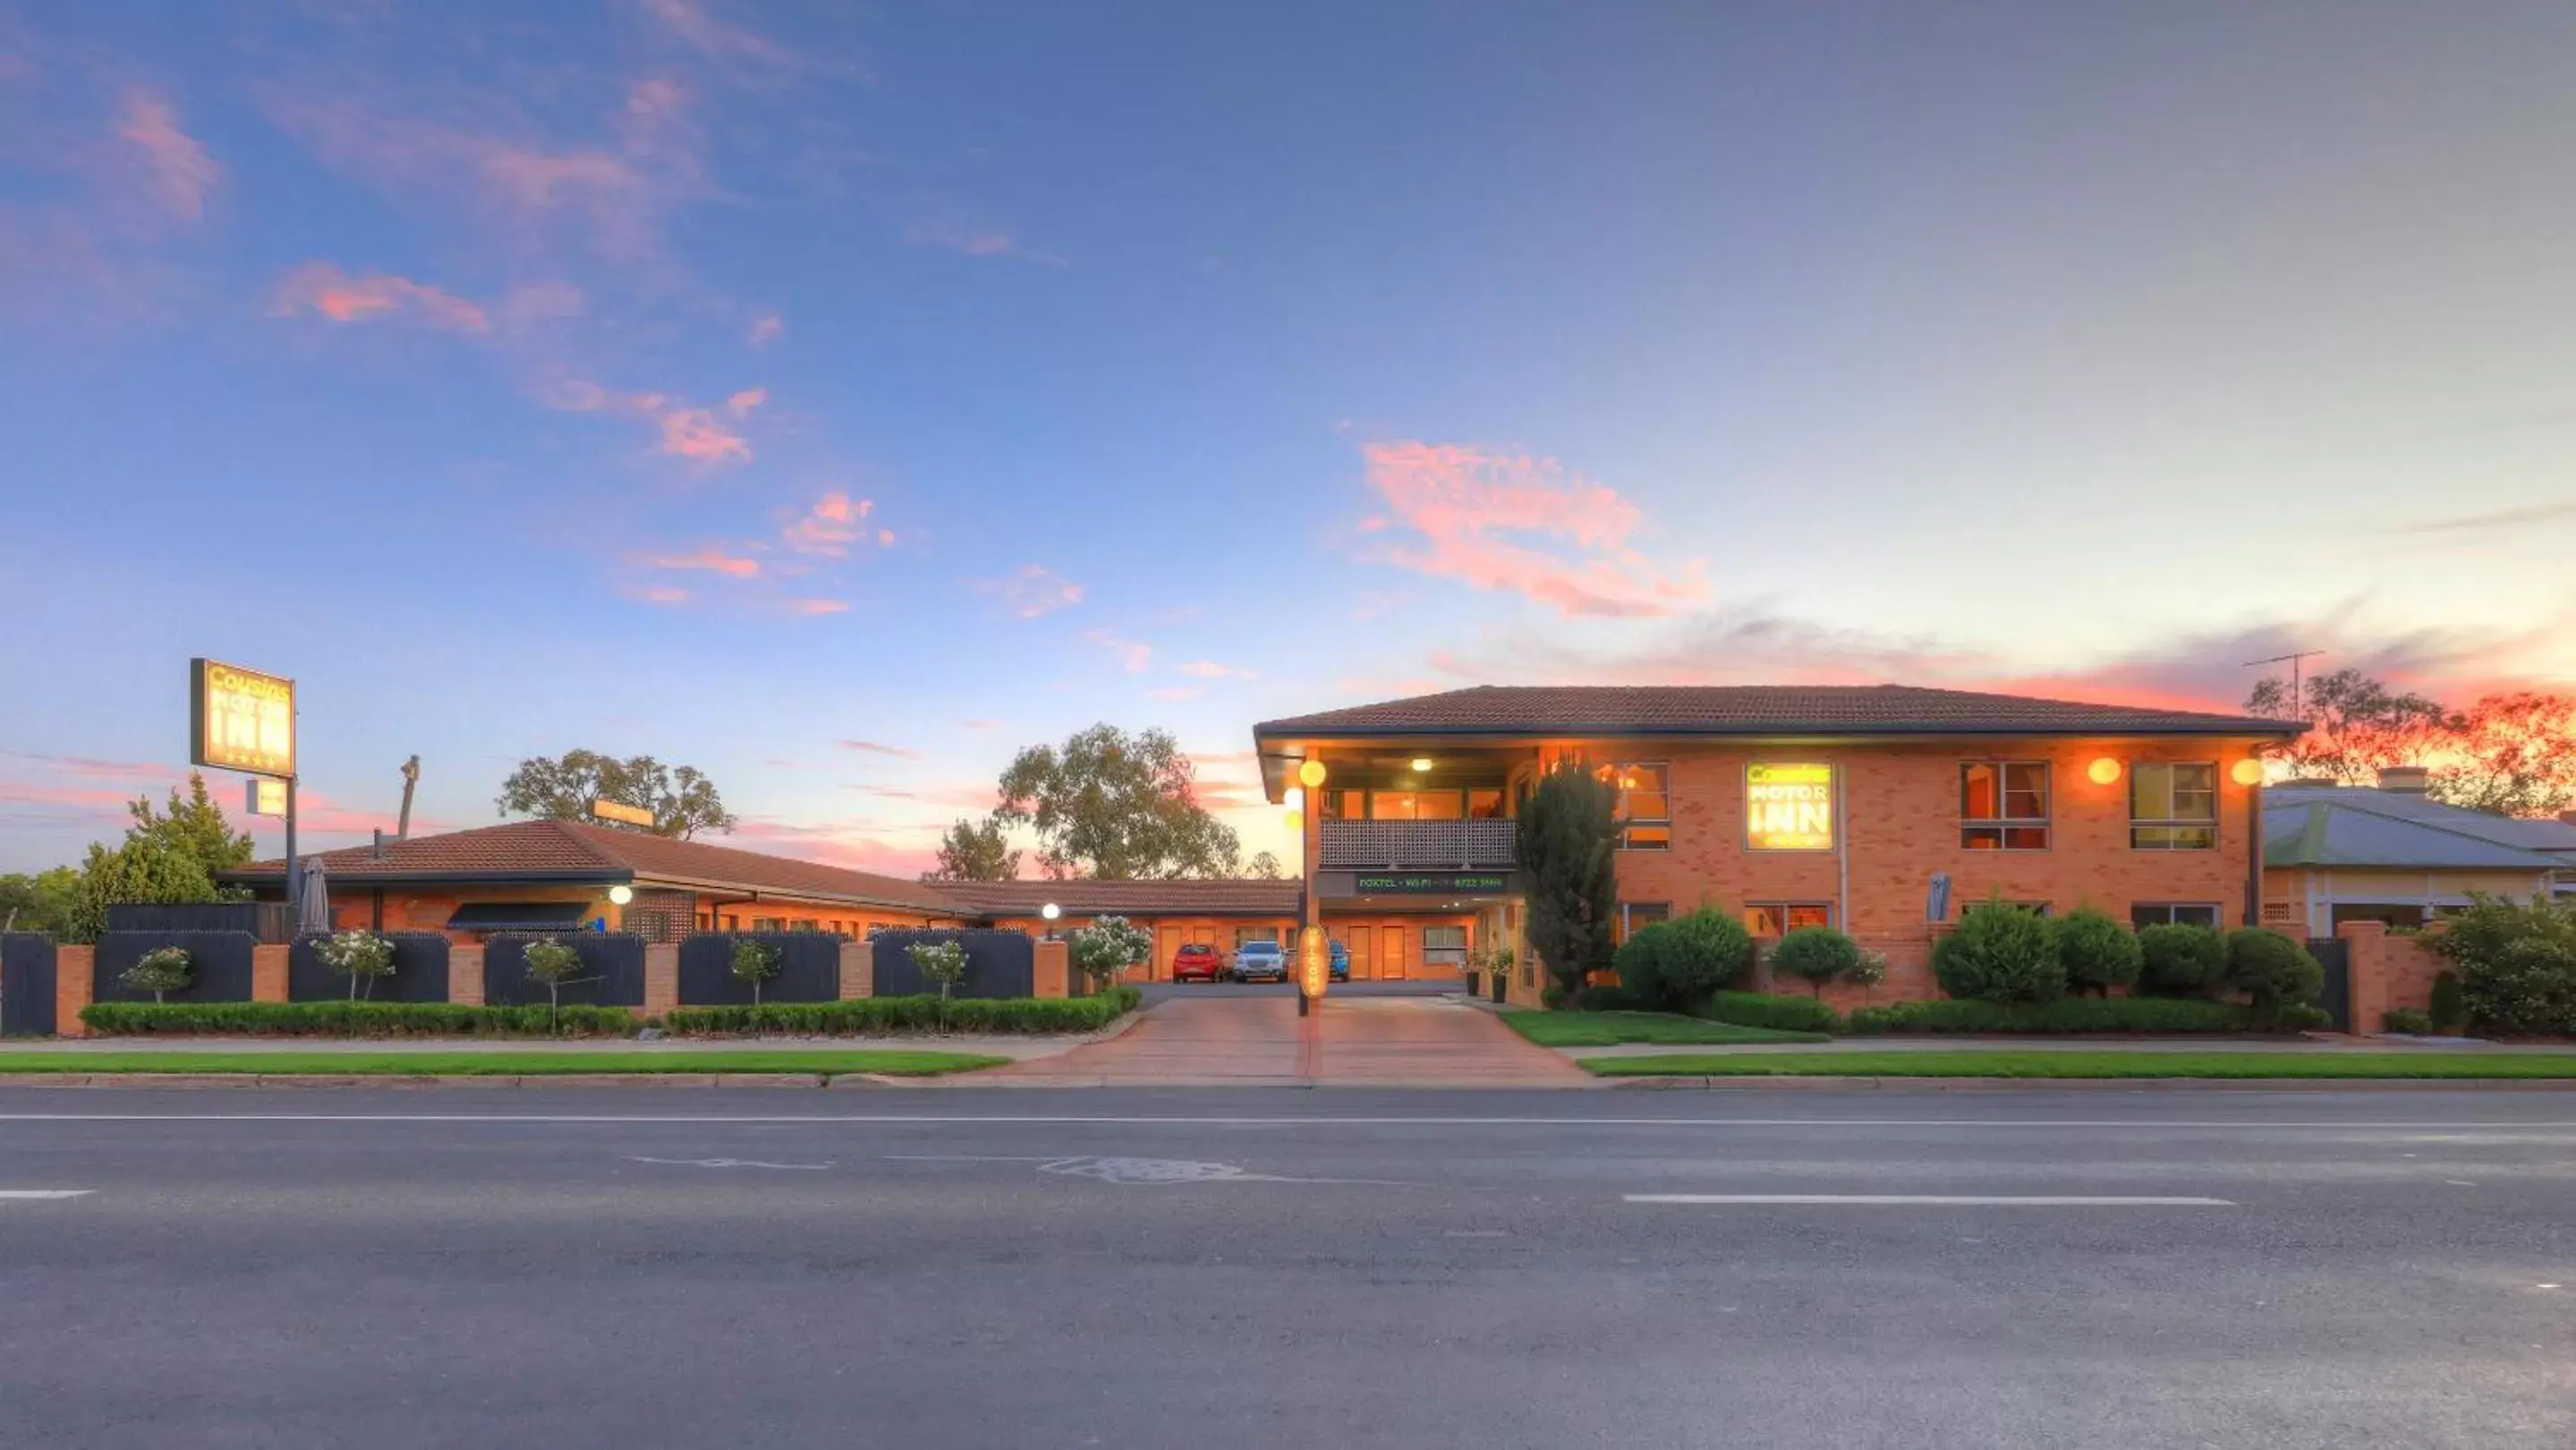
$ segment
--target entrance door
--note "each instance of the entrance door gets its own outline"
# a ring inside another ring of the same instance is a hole
[[[1371,979],[1374,975],[1371,963],[1374,928],[1365,926],[1344,929],[1343,935],[1348,953],[1350,978],[1355,981]]]
[[[1403,980],[1407,975],[1407,951],[1405,934],[1406,928],[1398,924],[1381,928],[1381,948],[1379,977],[1385,980]]]
[[[1155,960],[1148,966],[1147,980],[1163,980],[1168,977],[1170,968],[1183,941],[1181,928],[1163,924],[1156,928]]]

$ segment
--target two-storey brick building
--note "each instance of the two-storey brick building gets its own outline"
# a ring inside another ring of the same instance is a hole
[[[1930,944],[1965,906],[1996,897],[2054,912],[2091,904],[2134,922],[2255,923],[2261,899],[2261,751],[2303,727],[2271,719],[1905,687],[1477,687],[1258,724],[1254,736],[1269,798],[1301,808],[1309,921],[1433,904],[1474,913],[1479,939],[1521,945],[1514,815],[1543,772],[1567,762],[1603,773],[1620,789],[1622,838],[1617,863],[1622,928],[1711,904],[1739,913],[1759,937],[1809,923],[1837,926],[1889,959],[1881,998],[1931,995]],[[1510,993],[1534,1003],[1543,977],[1522,948]]]

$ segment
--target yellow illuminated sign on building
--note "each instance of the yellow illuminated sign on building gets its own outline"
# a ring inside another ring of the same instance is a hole
[[[192,661],[192,763],[202,766],[241,771],[285,779],[294,777],[296,767],[294,681],[200,658]]]
[[[249,781],[246,799],[248,814],[255,816],[282,818],[287,814],[286,793],[286,781],[260,776]]]
[[[1819,763],[1779,764],[1753,764],[1747,765],[1747,845],[1757,850],[1831,850],[1835,848],[1833,766]]]

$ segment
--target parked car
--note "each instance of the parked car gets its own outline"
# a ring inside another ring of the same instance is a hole
[[[1328,970],[1328,980],[1337,983],[1350,981],[1350,959],[1347,944],[1337,939],[1330,942],[1330,956]]]
[[[1224,976],[1222,961],[1215,947],[1204,942],[1182,945],[1176,953],[1171,966],[1171,980],[1176,983],[1190,981],[1216,982]]]
[[[1258,981],[1286,982],[1289,976],[1288,962],[1280,945],[1274,941],[1250,941],[1239,946],[1234,953],[1232,975],[1235,980],[1247,982]]]

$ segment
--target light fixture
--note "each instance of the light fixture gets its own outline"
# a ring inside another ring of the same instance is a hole
[[[2107,786],[2115,783],[2120,778],[2122,771],[2122,762],[2114,757],[2105,756],[2096,758],[2087,766],[2087,776],[2094,784]]]
[[[611,903],[622,907],[630,903],[635,895],[631,886],[620,884],[611,887],[606,895]]]
[[[1304,787],[1311,789],[1322,786],[1327,778],[1327,769],[1324,763],[1318,759],[1309,758],[1298,767],[1297,778]]]
[[[1040,913],[1043,919],[1050,922],[1058,920],[1062,914],[1060,906],[1051,900],[1043,905]]]
[[[1283,803],[1289,810],[1299,810],[1303,808],[1305,793],[1301,787],[1290,787],[1283,795]]]
[[[2230,772],[2232,780],[2237,784],[2250,787],[2262,782],[2265,775],[2264,763],[2257,758],[2249,757],[2235,763]]]
[[[1418,757],[1410,761],[1411,770],[1418,773],[1431,771],[1434,763],[1430,758]]]
[[[1283,823],[1288,830],[1302,830],[1303,820],[1303,814],[1302,809],[1292,808],[1284,812]]]

